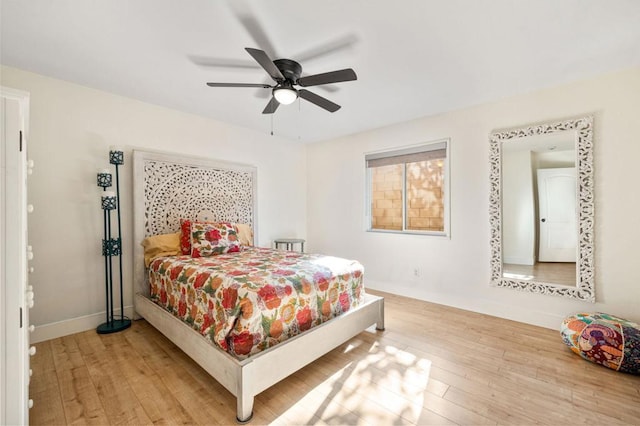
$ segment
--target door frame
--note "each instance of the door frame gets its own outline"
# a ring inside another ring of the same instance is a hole
[[[0,362],[0,424],[28,424],[28,393],[29,371],[28,307],[26,303],[27,273],[26,247],[27,243],[26,196],[26,181],[27,173],[26,156],[29,124],[29,93],[16,89],[0,86],[0,99],[2,103],[2,119],[5,120],[5,100],[18,101],[18,128],[22,133],[22,150],[10,151],[5,138],[6,127],[3,120],[0,151],[0,163],[3,167],[0,176],[0,186],[2,193],[0,200],[0,226],[3,236],[0,246],[0,329],[0,340],[3,353]],[[18,225],[18,232],[11,239],[7,238],[6,228]],[[17,280],[18,289],[8,287],[8,280]],[[16,190],[7,191],[7,184],[18,184]],[[16,349],[18,353],[6,353],[9,348]]]

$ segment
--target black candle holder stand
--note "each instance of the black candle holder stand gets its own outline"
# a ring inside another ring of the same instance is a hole
[[[131,327],[131,319],[124,317],[123,298],[122,253],[121,224],[119,182],[119,166],[124,164],[124,153],[120,150],[110,150],[109,157],[110,164],[115,165],[116,187],[115,195],[106,193],[106,189],[112,186],[112,174],[102,171],[97,174],[97,185],[105,191],[101,198],[101,206],[103,211],[104,235],[102,242],[102,254],[105,260],[105,272],[106,322],[97,326],[97,333],[104,334],[118,332]],[[113,285],[114,279],[113,257],[118,257],[120,308],[120,315],[117,319],[114,313],[114,304]],[[117,216],[117,238],[112,238],[111,211],[116,210]]]

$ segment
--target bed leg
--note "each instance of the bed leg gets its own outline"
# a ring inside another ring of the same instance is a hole
[[[378,319],[376,325],[376,330],[383,331],[385,330],[384,317],[384,299],[381,299],[378,303],[378,310],[379,308]]]
[[[252,420],[253,414],[253,407],[254,397],[247,397],[243,398],[238,396],[237,401],[237,411],[236,420],[238,424],[244,424],[248,423]]]
[[[253,386],[251,382],[250,371],[246,371],[247,365],[240,372],[238,379],[237,408],[236,421],[240,424],[245,424],[251,421],[253,414],[254,396],[252,392]]]

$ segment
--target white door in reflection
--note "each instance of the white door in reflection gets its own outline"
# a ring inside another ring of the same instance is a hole
[[[576,203],[576,168],[554,168],[552,169],[538,169],[537,174],[539,210],[539,245],[538,262],[576,262],[576,236],[577,232]]]

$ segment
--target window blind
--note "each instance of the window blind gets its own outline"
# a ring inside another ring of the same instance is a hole
[[[446,142],[441,142],[424,146],[409,148],[393,151],[369,154],[365,155],[366,165],[368,168],[424,161],[436,159],[442,159],[446,158]]]

